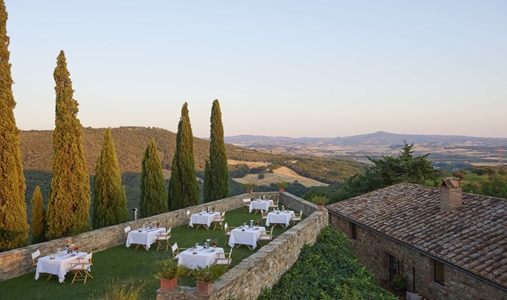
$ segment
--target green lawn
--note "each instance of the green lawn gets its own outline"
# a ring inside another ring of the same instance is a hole
[[[56,275],[48,282],[44,276],[34,281],[34,272],[8,280],[0,282],[0,299],[22,299],[26,300],[33,299],[92,299],[96,296],[102,295],[105,289],[106,283],[110,283],[114,279],[118,279],[122,282],[132,282],[137,285],[142,281],[145,285],[143,299],[155,299],[157,290],[160,282],[153,276],[154,270],[150,265],[150,261],[172,257],[171,251],[160,250],[156,252],[156,243],[151,246],[150,251],[146,251],[141,247],[134,251],[134,246],[127,248],[121,245],[93,254],[93,264],[91,273],[94,279],[88,279],[86,285],[79,281],[71,285],[73,273],[67,273],[64,285],[59,283]],[[171,245],[176,241],[179,247],[192,247],[197,241],[200,245],[206,238],[218,239],[218,247],[224,247],[225,239],[224,230],[205,230],[202,226],[197,230],[184,225],[172,229]],[[244,208],[240,208],[225,213],[225,218],[229,226],[236,227],[252,219],[260,221],[261,215],[244,213]],[[244,259],[257,251],[259,247],[251,252],[245,245],[233,250],[232,266],[236,265]],[[182,277],[179,281],[179,285],[195,286],[195,280],[190,277]],[[285,231],[278,225],[274,230],[274,238]],[[228,252],[231,248],[227,245],[223,251]]]

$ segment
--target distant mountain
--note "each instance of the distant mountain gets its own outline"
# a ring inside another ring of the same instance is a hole
[[[440,145],[442,146],[454,144],[482,145],[495,146],[507,146],[507,138],[472,137],[468,136],[438,135],[424,135],[402,134],[397,134],[380,131],[379,132],[367,134],[346,137],[324,138],[315,138],[305,137],[299,138],[281,137],[246,135],[233,136],[225,137],[226,143],[251,148],[266,146],[297,146],[323,144],[329,146],[375,146],[398,145],[403,145],[404,141],[408,143],[421,144],[426,144],[435,146]]]

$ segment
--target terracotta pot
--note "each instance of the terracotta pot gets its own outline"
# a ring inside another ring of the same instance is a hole
[[[323,211],[324,209],[324,205],[316,205],[318,206],[318,210]]]
[[[196,279],[196,293],[199,294],[205,295],[209,295],[212,293],[213,289],[213,283],[211,282],[207,282],[197,281]]]
[[[247,193],[250,194],[252,194],[252,189],[247,189]]]
[[[171,291],[175,289],[177,286],[178,281],[178,277],[171,279],[160,278],[160,289],[163,290]]]
[[[284,192],[284,189],[286,188],[282,187],[279,187],[279,192]]]

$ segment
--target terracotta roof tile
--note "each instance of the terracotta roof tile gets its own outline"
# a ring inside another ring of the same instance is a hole
[[[326,206],[329,211],[335,212],[358,223],[389,236],[395,239],[457,266],[507,288],[507,199],[463,193],[463,205],[451,211],[440,213],[440,197],[438,188],[402,183]],[[443,184],[450,187],[459,186],[459,182],[444,179]]]

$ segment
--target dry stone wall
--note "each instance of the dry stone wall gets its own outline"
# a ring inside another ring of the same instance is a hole
[[[126,239],[126,235],[124,230],[128,225],[133,229],[139,228],[150,222],[160,222],[161,226],[166,228],[179,226],[188,222],[188,218],[186,212],[188,210],[192,213],[197,212],[209,206],[214,206],[216,211],[227,211],[242,207],[244,198],[253,198],[257,197],[261,194],[272,199],[279,199],[279,192],[265,193],[244,194],[199,205],[129,222],[103,228],[71,237],[66,237],[17,249],[0,253],[0,281],[16,277],[36,270],[32,265],[31,254],[37,250],[40,250],[42,256],[48,255],[55,252],[56,248],[63,248],[70,244],[74,244],[84,251],[89,252],[97,252],[103,250],[125,243]]]
[[[316,205],[288,193],[280,193],[280,204],[287,205],[297,210],[302,210],[306,218],[295,226],[288,230],[247,258],[230,270],[218,281],[214,285],[213,293],[208,296],[196,296],[195,288],[181,287],[175,291],[169,292],[157,290],[157,300],[176,299],[207,299],[211,300],[228,299],[239,299],[244,300],[257,299],[265,287],[272,287],[291,266],[297,261],[301,248],[307,244],[313,244],[324,227],[328,225],[328,216],[327,211],[318,211]]]

